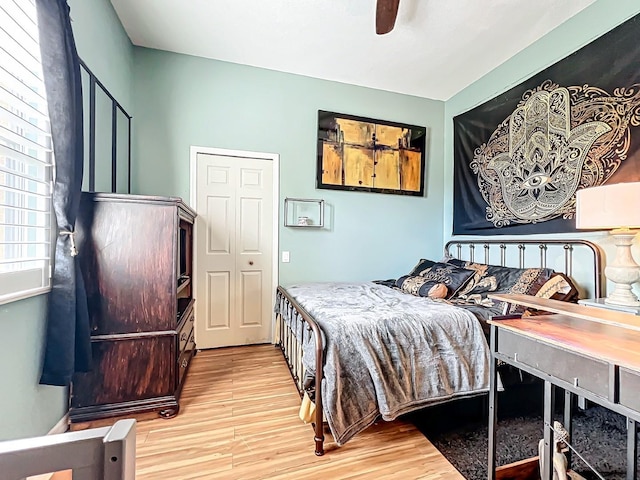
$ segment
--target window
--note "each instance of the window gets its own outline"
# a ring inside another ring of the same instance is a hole
[[[52,209],[51,198],[53,167],[53,153],[46,97],[40,55],[35,0],[6,0],[0,4],[0,304],[47,291],[50,285],[50,267],[52,248]]]

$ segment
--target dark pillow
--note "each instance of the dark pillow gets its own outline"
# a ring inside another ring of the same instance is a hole
[[[556,273],[536,292],[535,296],[541,298],[549,298],[555,300],[567,302],[576,303],[579,297],[579,291],[571,279],[562,273]],[[538,315],[545,315],[550,313],[548,312],[529,308],[523,313],[527,316]]]
[[[447,298],[454,296],[460,289],[464,287],[466,283],[470,280],[474,273],[473,271],[450,264],[436,262],[429,268],[420,274],[427,280],[446,285],[448,292]]]
[[[446,285],[429,280],[420,275],[405,275],[397,280],[395,286],[402,290],[403,292],[422,297],[437,298],[446,298],[448,294],[448,290]]]
[[[411,276],[421,275],[422,273],[434,265],[436,262],[426,259],[420,259],[416,266],[412,269],[408,275]]]
[[[473,276],[458,293],[457,297],[466,297],[470,295],[476,295],[484,293],[492,292],[497,290],[497,280],[489,278],[488,273],[488,269],[489,265],[460,260],[455,258],[451,258],[446,262],[472,271],[473,271]]]
[[[535,296],[542,298],[547,298],[567,302],[576,303],[579,297],[579,291],[571,279],[562,273],[556,273],[536,292]]]
[[[473,277],[458,294],[456,297],[487,306],[494,306],[498,304],[487,298],[489,293],[503,293],[535,295],[538,291],[554,274],[553,270],[546,268],[516,268],[493,265],[482,264],[455,259],[451,259],[448,263],[468,269],[473,272]],[[508,313],[517,313],[519,305],[511,305]]]

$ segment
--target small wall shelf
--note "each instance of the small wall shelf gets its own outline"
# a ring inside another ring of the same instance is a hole
[[[290,227],[309,228],[324,228],[324,200],[320,199],[309,199],[285,198],[284,207],[284,226]]]

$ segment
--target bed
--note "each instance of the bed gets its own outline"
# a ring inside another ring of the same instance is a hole
[[[454,240],[445,246],[445,258],[438,262],[421,259],[408,275],[384,282],[338,283],[310,283],[277,288],[276,301],[276,344],[280,347],[302,400],[301,417],[314,425],[315,455],[323,455],[325,420],[338,446],[342,445],[379,418],[391,421],[400,415],[435,404],[486,393],[488,389],[489,355],[485,323],[492,315],[507,313],[508,306],[487,302],[486,293],[500,291],[501,275],[509,275],[509,292],[534,294],[547,290],[551,279],[565,278],[571,286],[572,295],[565,298],[601,296],[601,254],[596,244],[581,240],[476,240]],[[447,287],[444,295],[440,289],[444,283]]]

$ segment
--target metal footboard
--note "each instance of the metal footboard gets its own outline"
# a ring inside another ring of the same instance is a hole
[[[315,345],[315,418],[313,424],[314,428],[315,454],[319,456],[324,454],[323,408],[322,401],[322,384],[324,360],[324,352],[321,329],[313,319],[282,287],[278,287],[276,299],[280,306],[280,313],[277,317],[277,332],[278,336],[276,343],[281,349],[301,398],[304,393],[305,370],[302,360],[304,335],[312,334]],[[285,312],[292,322],[287,322],[281,312]]]

